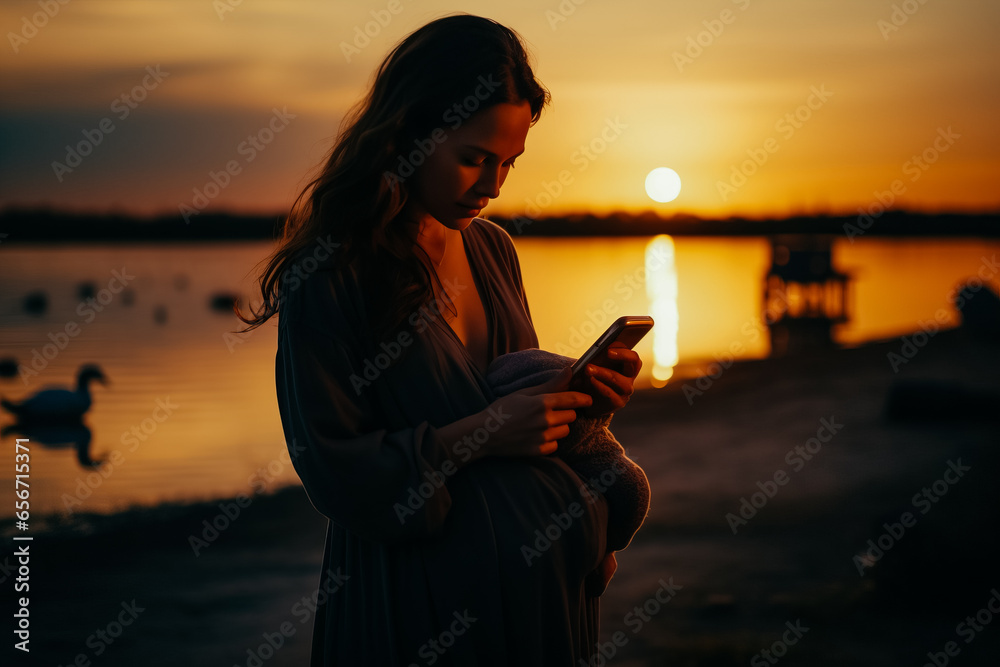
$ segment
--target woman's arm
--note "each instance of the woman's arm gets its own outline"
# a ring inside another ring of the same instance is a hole
[[[438,532],[452,503],[446,484],[433,484],[454,456],[445,439],[426,421],[412,427],[393,430],[373,428],[377,413],[367,391],[355,391],[349,380],[355,371],[352,362],[353,355],[343,340],[310,324],[306,320],[290,318],[279,325],[276,377],[277,396],[286,442],[294,466],[313,505],[322,514],[367,540],[389,542],[414,538]]]
[[[592,398],[580,392],[562,391],[568,383],[568,370],[550,382],[504,396],[482,411],[434,428],[427,420],[415,426],[394,430],[372,428],[377,413],[366,391],[355,392],[349,379],[355,372],[351,361],[354,356],[342,340],[301,320],[290,320],[279,326],[276,378],[279,409],[292,462],[314,507],[327,517],[360,536],[374,541],[389,542],[426,536],[439,531],[452,504],[446,481],[463,467],[485,456],[532,456],[556,452],[556,441],[565,436],[578,408],[589,406]],[[490,434],[485,440],[471,436],[482,427]]]

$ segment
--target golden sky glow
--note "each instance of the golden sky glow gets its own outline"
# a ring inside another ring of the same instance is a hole
[[[0,206],[32,204],[138,213],[174,213],[232,161],[239,167],[208,207],[245,212],[284,210],[327,149],[345,109],[363,93],[373,69],[395,42],[427,21],[457,10],[486,15],[513,27],[529,41],[538,76],[553,96],[499,198],[484,213],[524,214],[537,204],[539,214],[651,209],[666,215],[682,212],[707,216],[853,213],[896,185],[894,205],[915,209],[983,211],[1000,209],[1000,137],[995,120],[1000,92],[1000,60],[993,31],[1000,22],[1000,4],[986,0],[796,2],[751,0],[498,3],[269,1],[265,0],[77,1],[3,2],[0,23],[5,36],[0,71],[1,100]],[[657,166],[676,169],[684,184],[680,197],[670,203],[655,203],[644,193],[645,176]],[[87,136],[101,138],[70,172],[53,167],[53,161],[69,165],[66,146],[87,142]],[[271,142],[253,151],[243,142],[273,122],[276,109],[285,113]],[[145,82],[144,99],[130,107],[120,98]]]

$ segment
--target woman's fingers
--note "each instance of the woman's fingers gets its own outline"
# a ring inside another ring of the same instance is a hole
[[[566,436],[556,436],[546,440],[540,444],[530,444],[523,441],[514,449],[510,451],[508,455],[517,456],[549,455],[558,452],[558,441]]]
[[[579,391],[563,391],[546,394],[543,400],[546,409],[554,413],[565,412],[569,412],[579,408],[586,407],[592,404],[593,399],[589,394]],[[572,417],[567,421],[572,421]]]
[[[591,385],[602,395],[610,398],[614,396],[630,396],[634,390],[633,377],[619,373],[606,368],[596,367],[591,377]]]
[[[558,392],[545,395],[543,400],[545,425],[548,426],[540,433],[543,443],[538,451],[544,455],[556,452],[558,448],[558,442],[568,436],[570,431],[569,423],[576,419],[578,410],[592,404],[593,400],[590,396],[581,392]]]
[[[626,404],[628,399],[629,394],[622,393],[618,390],[617,386],[613,388],[609,386],[595,377],[592,382],[595,393],[595,397],[594,410],[599,414],[604,414],[618,410]]]
[[[641,358],[634,350],[622,347],[611,347],[608,352],[608,358],[613,361],[617,361],[622,363],[622,374],[633,379],[637,376],[642,364]]]
[[[558,446],[557,442],[547,442],[540,447],[539,452],[542,455],[549,455],[554,453],[558,450]]]
[[[498,456],[545,455],[555,453],[558,449],[558,442],[569,435],[571,423],[576,419],[580,411],[593,405],[594,399],[591,395],[580,391],[561,391],[532,393],[542,388],[554,386],[568,381],[569,376],[567,368],[560,376],[546,383],[514,392],[521,395],[512,406],[515,416],[520,415],[522,419],[515,419],[513,429],[505,432],[505,440],[509,440],[496,451]]]
[[[634,391],[633,375],[626,375],[604,367],[596,366],[592,369],[588,368],[587,372],[594,399],[593,406],[583,412],[588,416],[601,416],[615,411],[625,406]],[[626,372],[638,374],[637,364],[642,363],[635,360],[629,361],[626,357]]]
[[[569,391],[550,394],[546,396],[546,418],[549,426],[559,426],[566,431],[555,439],[560,439],[568,433],[569,429],[568,424],[576,419],[579,411],[592,405],[594,400],[591,396],[582,392]]]
[[[558,407],[561,407],[570,409],[578,407],[586,407],[592,403],[592,398],[589,394],[579,391],[564,391],[556,394],[558,403]]]

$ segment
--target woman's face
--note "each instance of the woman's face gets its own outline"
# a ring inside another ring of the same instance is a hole
[[[448,127],[437,129],[427,141],[421,143],[425,154],[435,147],[416,170],[411,179],[408,209],[415,219],[425,224],[436,220],[450,229],[463,230],[490,200],[497,197],[515,158],[524,152],[524,144],[531,120],[530,105],[526,100],[517,104],[500,103],[474,113],[455,129]]]

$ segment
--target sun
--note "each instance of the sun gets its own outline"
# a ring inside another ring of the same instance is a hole
[[[674,170],[664,167],[659,167],[651,171],[647,176],[645,182],[645,188],[649,197],[655,201],[662,203],[666,203],[674,200],[679,196],[681,189],[681,181],[679,176]]]

